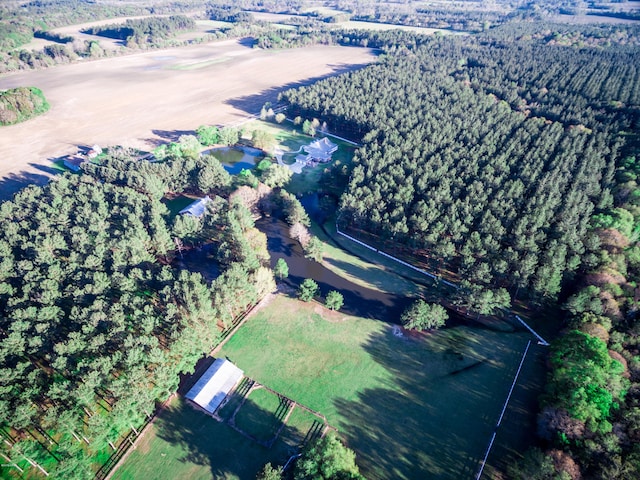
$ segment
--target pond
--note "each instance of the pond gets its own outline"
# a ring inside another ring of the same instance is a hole
[[[288,235],[289,226],[284,222],[272,217],[266,217],[256,221],[256,227],[267,235],[267,244],[273,267],[279,258],[284,258],[289,268],[289,276],[285,282],[292,288],[297,289],[304,279],[311,278],[318,283],[323,297],[331,290],[338,290],[344,297],[344,306],[341,311],[348,314],[368,318],[372,318],[393,323],[398,323],[400,314],[408,306],[412,299],[387,293],[357,285],[338,275],[321,264],[306,258],[298,242],[291,239]]]
[[[219,160],[227,172],[233,175],[240,173],[244,169],[250,170],[256,166],[265,156],[261,150],[245,146],[236,146],[232,147],[220,147],[212,149],[207,152]]]

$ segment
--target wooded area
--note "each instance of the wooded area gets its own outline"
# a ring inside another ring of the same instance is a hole
[[[284,93],[293,115],[322,118],[331,127],[365,143],[357,152],[350,183],[340,202],[339,227],[387,246],[399,245],[437,272],[463,280],[464,290],[494,291],[497,286],[507,287],[514,298],[528,298],[532,305],[553,303],[568,296],[567,317],[555,328],[568,327],[551,347],[551,370],[538,425],[544,451],[532,450],[509,474],[514,478],[598,478],[634,478],[640,471],[638,444],[639,367],[636,311],[638,216],[636,157],[640,99],[639,50],[619,45],[609,48],[576,48],[572,39],[598,39],[594,27],[554,27],[555,33],[538,25],[509,25],[478,36],[462,38],[416,38],[394,44],[392,34],[376,36],[387,54],[381,64]],[[634,26],[618,37],[622,45],[635,36]]]

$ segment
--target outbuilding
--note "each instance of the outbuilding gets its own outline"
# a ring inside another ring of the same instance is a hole
[[[186,395],[187,400],[188,399],[211,414],[213,414],[228,394],[244,376],[244,372],[228,360],[219,358],[210,366]]]

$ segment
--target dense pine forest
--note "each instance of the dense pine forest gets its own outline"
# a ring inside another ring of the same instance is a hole
[[[415,261],[462,282],[467,292],[505,287],[514,299],[526,299],[530,306],[564,302],[566,315],[559,327],[567,329],[551,347],[549,382],[541,404],[538,428],[545,450],[532,450],[509,474],[514,478],[636,478],[640,471],[637,445],[639,392],[637,298],[637,132],[640,113],[640,60],[637,48],[625,47],[634,29],[617,36],[621,43],[606,48],[593,28],[523,25],[508,25],[480,35],[464,38],[423,38],[394,43],[386,33],[373,39],[386,53],[378,65],[284,93],[292,115],[322,118],[332,128],[363,142],[341,203],[338,224],[355,235],[406,253]],[[574,39],[591,39],[578,47]]]
[[[197,360],[217,344],[221,334],[239,314],[274,288],[265,236],[254,228],[251,213],[240,203],[215,195],[224,192],[230,178],[215,159],[207,158],[196,163],[182,160],[179,153],[174,163],[189,163],[190,167],[172,169],[178,174],[200,176],[200,191],[214,196],[208,214],[202,218],[180,216],[172,221],[160,195],[151,195],[139,187],[135,190],[114,178],[113,183],[85,175],[64,175],[43,188],[28,187],[0,207],[1,234],[0,293],[0,351],[1,363],[0,432],[9,448],[2,455],[8,466],[28,463],[55,478],[91,478],[126,432],[134,430],[156,409],[156,400],[164,400],[178,387],[179,373],[192,371]],[[212,244],[222,272],[210,285],[199,274],[171,268],[172,261],[185,250],[203,242]],[[123,153],[117,150],[104,157],[104,164],[123,162]],[[172,175],[169,171],[164,175],[146,174],[149,183],[160,184]],[[185,184],[171,186],[184,192]]]
[[[87,33],[125,41],[127,46],[137,45],[154,44],[162,40],[165,40],[178,33],[190,30],[195,27],[195,20],[181,15],[175,15],[166,17],[132,20],[128,20],[123,24],[108,25],[88,28],[83,32]]]

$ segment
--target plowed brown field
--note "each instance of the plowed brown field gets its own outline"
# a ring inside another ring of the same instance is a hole
[[[41,183],[46,182],[52,159],[77,151],[78,146],[98,144],[103,146],[116,144],[150,149],[159,142],[177,138],[181,133],[190,132],[202,124],[224,124],[240,121],[249,114],[258,112],[265,101],[276,101],[277,93],[287,87],[362,66],[373,61],[375,57],[371,50],[362,48],[318,46],[277,51],[267,51],[249,48],[248,42],[230,40],[184,48],[153,51],[132,55],[50,68],[45,70],[13,74],[0,78],[0,89],[22,86],[37,86],[43,91],[51,105],[50,111],[44,115],[21,124],[0,128],[0,199],[8,198],[25,183]]]

